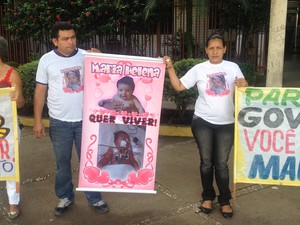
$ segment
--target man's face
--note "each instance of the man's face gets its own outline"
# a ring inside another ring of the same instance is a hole
[[[73,53],[76,48],[76,35],[74,30],[60,30],[58,36],[58,38],[53,38],[52,40],[53,44],[57,47],[57,49],[61,54],[65,56],[69,56]]]

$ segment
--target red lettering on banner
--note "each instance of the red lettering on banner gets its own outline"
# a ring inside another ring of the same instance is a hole
[[[271,147],[272,136],[271,135],[271,131],[267,130],[263,130],[261,131],[260,140],[260,147],[263,152],[269,152]],[[266,146],[264,146],[264,143],[266,143]]]
[[[157,119],[147,118],[143,117],[145,118],[128,117],[122,117],[124,125],[125,124],[135,125],[144,126],[157,126]]]
[[[287,154],[295,154],[295,151],[291,148],[296,145],[295,144],[295,143],[292,139],[296,137],[295,130],[292,129],[288,130],[285,134],[283,131],[279,130],[274,130],[273,132],[269,130],[256,130],[253,137],[252,136],[252,141],[247,129],[244,129],[244,134],[247,146],[250,152],[252,152],[255,148],[256,143],[258,143],[259,150],[263,152],[268,152],[272,151],[276,153],[284,152]],[[279,143],[284,143],[280,146]]]
[[[244,133],[246,142],[249,150],[252,151],[253,151],[254,146],[257,139],[258,135],[260,131],[261,130],[256,130],[254,137],[252,141],[252,143],[250,143],[250,142],[247,130],[245,129],[244,128]]]
[[[2,160],[6,159],[10,159],[9,154],[8,155],[9,151],[9,144],[7,140],[8,139],[0,139],[0,159]]]
[[[296,137],[295,130],[293,129],[289,129],[286,134],[286,153],[290,154],[294,154],[296,152],[290,149],[291,146],[295,146],[295,142],[293,142],[292,143],[291,138],[295,138]]]
[[[116,117],[114,116],[105,115],[101,115],[97,114],[97,115],[92,114],[89,116],[89,120],[94,123],[115,123],[115,121]]]

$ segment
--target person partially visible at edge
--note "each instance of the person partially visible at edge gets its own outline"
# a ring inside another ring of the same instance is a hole
[[[12,101],[16,101],[17,108],[21,108],[24,106],[25,102],[22,92],[22,82],[18,73],[14,68],[5,63],[6,57],[7,59],[8,45],[7,40],[0,35],[0,88],[14,87],[16,89],[10,94]],[[14,180],[7,180],[6,183],[7,192],[9,204],[9,209],[8,216],[11,220],[15,219],[19,216],[21,211],[19,207],[20,199],[20,184]],[[19,132],[20,135],[20,129]]]
[[[55,156],[56,164],[55,192],[59,200],[58,204],[55,206],[54,213],[57,217],[61,215],[74,203],[74,194],[72,178],[71,159],[73,143],[74,143],[77,151],[78,158],[80,158],[81,152],[82,121],[83,115],[83,90],[74,92],[70,92],[65,89],[66,83],[64,81],[65,75],[72,70],[79,70],[81,80],[83,80],[83,75],[84,57],[82,49],[77,48],[76,43],[76,35],[73,26],[67,22],[58,22],[52,26],[52,39],[55,49],[43,55],[39,62],[36,77],[36,84],[34,96],[34,123],[33,130],[35,137],[40,138],[45,135],[45,128],[42,122],[42,112],[44,107],[46,94],[47,94],[47,103],[49,111],[50,121],[50,125],[49,132]],[[101,192],[84,192],[89,204],[103,214],[109,212],[109,207],[102,199]],[[101,52],[96,49],[89,50],[95,52]]]
[[[228,160],[234,139],[234,96],[235,86],[242,87],[249,86],[243,75],[238,65],[230,61],[222,60],[226,51],[226,47],[224,39],[220,34],[214,32],[207,40],[205,50],[209,60],[198,64],[191,68],[182,78],[178,78],[172,64],[172,60],[167,56],[163,57],[171,84],[176,91],[183,91],[191,88],[196,85],[198,90],[198,96],[192,121],[191,128],[199,150],[200,158],[200,172],[202,184],[202,200],[199,209],[203,212],[209,214],[213,208],[213,202],[216,196],[216,192],[213,185],[214,176],[219,192],[218,199],[223,217],[230,218],[234,215],[230,204],[231,194],[229,187],[229,177]],[[218,80],[218,88],[216,88],[216,80]]]

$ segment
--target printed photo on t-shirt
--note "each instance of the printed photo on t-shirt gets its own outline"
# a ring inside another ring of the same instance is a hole
[[[230,90],[227,82],[226,81],[224,74],[220,73],[216,73],[218,74],[212,74],[208,76],[207,93],[209,95],[220,96],[229,94]]]
[[[83,85],[80,76],[80,71],[77,69],[73,69],[75,70],[68,70],[67,73],[66,71],[64,76],[65,82],[65,87],[64,88],[65,92],[79,92],[83,90]]]

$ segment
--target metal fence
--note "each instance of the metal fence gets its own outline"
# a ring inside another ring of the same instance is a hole
[[[95,47],[106,53],[132,55],[154,57],[169,55],[177,61],[186,57],[185,52],[185,44],[186,18],[185,11],[180,7],[175,5],[173,8],[173,18],[169,21],[165,21],[154,26],[150,26],[147,30],[137,30],[139,28],[121,27],[117,35],[96,35],[88,42],[79,42],[78,46],[84,49]],[[30,38],[22,41],[16,39],[14,35],[6,30],[3,24],[3,19],[6,9],[0,5],[0,35],[5,37],[8,41],[9,45],[9,50],[8,61],[13,62],[17,65],[26,63],[40,56],[53,48],[50,38],[42,40],[36,41]],[[209,16],[202,17],[195,15],[193,19],[193,36],[194,40],[193,47],[193,58],[206,58],[204,50],[206,37],[217,29],[217,24],[211,21],[217,20],[217,12],[212,11]],[[249,40],[246,46],[247,62],[254,64],[259,71],[264,71],[266,63],[266,40],[265,35],[262,31],[261,33],[252,35]],[[241,36],[233,30],[226,33],[225,37],[227,44],[227,50],[226,59],[234,61],[238,60],[239,55],[241,51]]]

